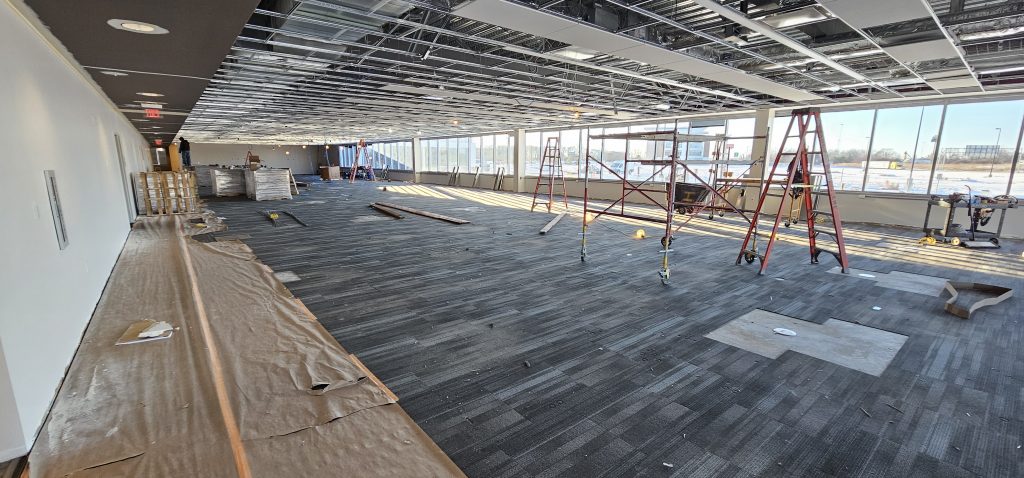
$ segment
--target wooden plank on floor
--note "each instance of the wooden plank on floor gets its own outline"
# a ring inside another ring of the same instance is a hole
[[[396,219],[403,219],[404,216],[396,212],[386,208],[377,203],[372,203],[368,206],[380,212],[392,217]]]
[[[378,202],[377,205],[399,210],[422,216],[436,219],[455,224],[468,224],[470,221],[425,211],[420,210],[404,206],[396,205],[388,203],[382,203]]]
[[[558,223],[563,217],[568,214],[564,212],[560,213],[555,217],[540,230],[540,235],[544,235]]]

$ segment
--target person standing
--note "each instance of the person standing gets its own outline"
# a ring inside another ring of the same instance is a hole
[[[181,154],[182,164],[184,168],[191,168],[190,144],[184,137],[180,137],[179,153]]]

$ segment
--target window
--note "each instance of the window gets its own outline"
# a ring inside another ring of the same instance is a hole
[[[965,104],[954,104],[947,107],[945,123],[940,142],[931,192],[933,194],[948,194],[952,192],[967,192],[968,188],[974,193],[990,196],[1005,194],[1009,183],[1009,174],[1024,111],[1024,100]]]
[[[943,108],[940,104],[934,106],[882,109],[878,110],[865,190],[869,191],[926,193]]]
[[[496,171],[495,158],[495,136],[485,136],[480,139],[481,156],[480,160],[481,164],[481,172],[485,173],[493,173]]]
[[[536,176],[539,172],[539,164],[542,145],[540,132],[525,133],[525,146],[523,152],[525,156],[525,175],[532,175]]]
[[[458,158],[458,162],[457,164],[461,173],[471,173],[472,169],[470,163],[471,144],[469,138],[464,137],[456,139],[456,146]]]
[[[580,144],[580,130],[562,130],[560,134],[559,138],[563,172],[566,177],[578,177],[580,154],[581,149]]]
[[[603,139],[601,162],[606,166],[620,175],[624,174],[626,151],[626,140],[622,139]],[[622,127],[618,128],[606,128],[603,134],[620,134],[628,132],[628,127]],[[618,179],[606,169],[601,169],[601,177],[605,179]]]
[[[603,134],[604,130],[601,128],[590,128],[582,133],[587,137],[583,138],[584,147],[587,148],[587,155],[594,160],[602,160],[603,154],[603,139],[589,138],[592,136],[598,136]],[[589,164],[581,164],[579,177],[583,177],[587,174],[586,171],[589,167],[589,177],[592,179],[597,179],[601,177],[603,167],[591,160]]]
[[[821,119],[835,187],[839,190],[862,190],[868,158],[868,153],[874,122],[875,110],[861,110],[844,112],[822,113]]]
[[[513,138],[505,134],[495,135],[495,168],[494,172],[497,173],[497,168],[505,167],[504,174],[513,174],[513,166],[512,162],[514,154]]]

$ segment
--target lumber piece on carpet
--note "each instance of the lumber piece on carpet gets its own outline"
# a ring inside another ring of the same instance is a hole
[[[562,212],[555,217],[542,228],[539,233],[542,235],[544,235],[558,223],[568,213]]]
[[[386,208],[382,206],[377,203],[372,203],[368,206],[382,213],[392,217],[396,219],[403,219],[404,216],[396,212]]]
[[[396,205],[388,203],[375,203],[375,204],[389,208],[407,212],[413,214],[440,220],[455,224],[468,224],[470,221],[425,211],[420,210],[405,206]]]

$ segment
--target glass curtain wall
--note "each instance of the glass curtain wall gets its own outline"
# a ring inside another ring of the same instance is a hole
[[[990,196],[1009,193],[1024,197],[1024,177],[1012,170],[1024,119],[1024,100],[1014,100],[823,112],[822,125],[837,190],[889,193],[944,194],[970,191]],[[587,154],[634,181],[648,178],[658,167],[633,163],[625,171],[625,159],[664,159],[671,154],[671,142],[615,139],[589,139],[593,135],[676,129],[683,134],[724,134],[731,138],[717,156],[732,161],[727,170],[741,175],[752,161],[766,154],[769,165],[777,155],[791,118],[785,111],[772,120],[768,151],[753,151],[753,118],[716,119],[580,128],[526,132],[522,150],[526,176],[537,176],[546,138],[559,137],[565,177],[583,177]],[[504,134],[451,138],[422,139],[418,169],[429,172],[449,172],[458,165],[461,172],[492,174],[504,166],[506,176],[514,173],[514,137]],[[388,142],[370,146],[378,165],[386,164],[393,169],[411,169],[412,159],[411,142]],[[678,155],[700,174],[705,174],[715,153],[715,142],[695,142],[682,145]],[[355,150],[354,145],[342,145],[339,151],[342,166],[351,166]],[[616,176],[591,163],[590,179],[614,180]],[[785,142],[787,153],[795,150],[797,137]],[[667,181],[667,172],[661,173],[654,180]]]
[[[1024,101],[1005,101],[999,102],[948,105],[946,113],[946,118],[939,145],[931,190],[933,194],[948,194],[952,192],[970,192],[990,196],[1006,194],[1012,164],[1024,112]]]
[[[450,172],[458,165],[460,173],[475,173],[478,166],[481,174],[495,174],[499,168],[505,167],[505,174],[512,174],[513,137],[505,134],[454,138],[428,139],[421,140],[421,152],[419,170],[427,172]]]
[[[402,141],[400,142],[376,143],[368,144],[367,150],[369,156],[373,162],[373,168],[380,169],[386,167],[391,170],[412,170],[412,141]],[[357,147],[353,144],[339,146],[340,166],[345,167],[351,167],[354,163]]]

